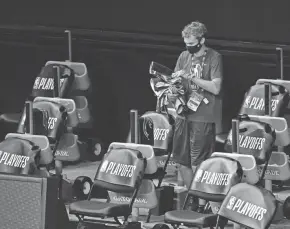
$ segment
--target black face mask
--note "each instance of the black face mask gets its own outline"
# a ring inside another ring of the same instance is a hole
[[[199,41],[199,43],[193,46],[187,46],[186,44],[186,49],[190,52],[188,53],[194,54],[200,51],[200,50],[202,46],[200,43]]]

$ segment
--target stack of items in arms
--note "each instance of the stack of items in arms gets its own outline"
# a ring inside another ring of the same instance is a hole
[[[183,86],[182,83],[182,79],[181,77],[169,78],[161,77],[163,78],[159,77],[150,80],[150,84],[153,91],[157,97],[157,104],[156,111],[159,112],[163,111],[166,106],[170,105],[170,103],[173,105],[177,113],[178,114],[182,114],[186,109],[185,91]],[[172,90],[174,88],[178,89],[177,90],[177,94],[173,94]]]

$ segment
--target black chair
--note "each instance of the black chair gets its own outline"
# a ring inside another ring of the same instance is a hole
[[[76,215],[79,220],[79,225],[85,222],[85,217],[88,216],[96,218],[107,218],[113,217],[118,224],[119,222],[118,217],[124,217],[123,225],[128,224],[128,218],[131,214],[133,205],[137,195],[146,169],[147,161],[140,151],[128,148],[123,148],[119,147],[113,148],[111,143],[107,154],[98,168],[93,185],[90,192],[91,193],[94,188],[100,187],[109,191],[116,193],[125,198],[118,203],[109,200],[105,203],[100,201],[92,200],[90,194],[87,200],[74,202],[75,203],[70,204],[69,209],[70,214]]]
[[[278,203],[274,195],[269,191],[260,186],[256,186],[245,183],[241,183],[232,187],[228,194],[224,200],[222,205],[218,213],[220,219],[227,219],[249,228],[254,229],[268,229],[275,215],[277,209]]]
[[[185,203],[190,196],[194,196],[208,201],[212,201],[215,205],[223,201],[227,193],[233,185],[241,182],[243,172],[242,169],[241,164],[237,161],[230,158],[220,157],[212,157],[201,163],[201,164],[196,171],[186,198]],[[195,227],[202,228],[207,227],[214,228],[217,223],[217,215],[213,213],[212,214],[200,213],[192,211],[186,210],[177,210],[175,211],[170,211],[165,214],[165,223],[170,224],[176,229],[181,225],[189,227]],[[224,228],[226,221],[220,220],[219,225],[222,228]]]

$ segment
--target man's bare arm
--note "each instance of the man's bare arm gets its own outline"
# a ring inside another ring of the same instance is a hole
[[[209,81],[197,78],[193,78],[192,81],[194,83],[198,86],[211,93],[215,95],[218,95],[220,93],[222,80],[220,79],[222,78],[214,78],[213,80]]]

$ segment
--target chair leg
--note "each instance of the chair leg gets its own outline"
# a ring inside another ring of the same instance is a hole
[[[124,216],[124,220],[123,225],[129,224],[128,223],[129,214],[128,216]]]

